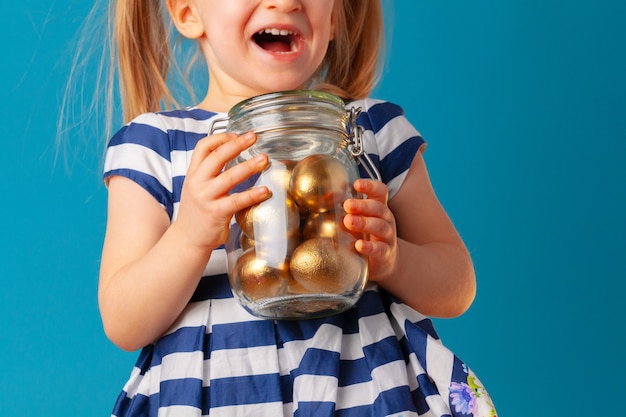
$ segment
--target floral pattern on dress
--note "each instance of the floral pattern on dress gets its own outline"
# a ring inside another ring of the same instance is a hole
[[[475,417],[498,417],[492,400],[475,374],[464,365],[463,368],[467,376],[466,382],[452,382],[449,388],[450,404],[453,412],[461,415],[465,415]]]

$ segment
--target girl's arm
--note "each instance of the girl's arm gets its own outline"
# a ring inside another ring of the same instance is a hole
[[[194,151],[183,188],[178,217],[171,225],[167,213],[148,192],[129,179],[118,176],[110,177],[108,185],[108,217],[102,257],[99,285],[99,304],[105,332],[114,343],[125,350],[136,350],[154,341],[168,329],[185,307],[195,290],[213,250],[226,240],[230,218],[236,211],[267,199],[269,192],[266,187],[255,188],[233,195],[227,194],[233,185],[262,170],[268,164],[265,156],[245,162],[221,173],[224,164],[254,142],[254,135],[235,136],[223,133],[200,140]]]
[[[387,203],[387,188],[383,183],[367,180],[357,180],[355,188],[369,197],[365,200],[348,200],[344,206],[348,214],[344,220],[346,227],[369,235],[368,240],[361,240],[356,243],[357,250],[369,257],[370,271],[370,280],[378,282],[385,289],[411,307],[426,315],[436,317],[455,317],[466,311],[474,299],[476,286],[473,266],[468,251],[448,216],[438,200],[431,185],[421,150],[414,159],[402,186],[392,200]]]

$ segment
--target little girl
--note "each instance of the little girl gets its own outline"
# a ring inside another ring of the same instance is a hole
[[[381,0],[168,0],[119,0],[113,2],[114,34],[125,126],[112,137],[107,148],[104,178],[109,191],[108,216],[99,283],[99,303],[106,335],[124,350],[144,349],[114,407],[113,416],[427,416],[496,416],[496,412],[486,390],[468,367],[443,346],[427,316],[452,317],[464,313],[475,295],[475,277],[469,253],[433,192],[422,155],[426,144],[395,104],[369,98],[376,76],[383,30]],[[261,185],[233,195],[230,189],[269,166],[265,154],[225,170],[225,164],[258,140],[253,132],[208,134],[212,122],[242,100],[269,92],[316,88],[342,97],[348,106],[363,109],[357,121],[364,130],[364,147],[382,175],[382,182],[363,177],[352,185],[368,198],[345,200],[343,225],[349,230],[369,237],[356,242],[355,249],[369,260],[369,283],[357,304],[345,312],[322,318],[296,321],[266,320],[251,315],[233,298],[226,272],[224,243],[233,214],[269,198],[269,190]],[[165,18],[170,19],[183,37],[196,41],[208,68],[209,82],[205,97],[196,106],[164,111],[160,105],[175,102],[166,82],[171,61]]]

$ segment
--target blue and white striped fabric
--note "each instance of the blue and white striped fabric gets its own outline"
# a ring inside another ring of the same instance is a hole
[[[469,416],[492,417],[496,415],[491,400],[477,378],[455,355],[442,345],[429,319],[396,300],[375,285],[368,284],[365,293],[352,309],[330,317],[299,321],[278,321],[259,319],[249,314],[233,297],[226,274],[226,256],[223,248],[214,252],[194,295],[176,323],[155,343],[144,348],[114,407],[113,416],[229,416],[273,417],[280,416],[316,417],[389,416]],[[206,135],[213,118],[225,116],[194,108],[176,111],[142,115],[120,130],[110,141],[105,163],[105,179],[114,175],[126,176],[145,188],[165,209],[172,220],[176,219],[183,180],[195,143]],[[364,109],[357,122],[365,129],[364,146],[389,188],[390,198],[397,192],[416,153],[425,142],[404,116],[401,108],[388,102],[368,99],[348,104]]]

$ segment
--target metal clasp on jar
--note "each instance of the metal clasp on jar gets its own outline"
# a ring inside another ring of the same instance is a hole
[[[382,178],[380,174],[369,155],[364,150],[362,137],[363,135],[363,127],[358,125],[357,124],[357,119],[362,110],[359,108],[351,107],[348,113],[348,118],[349,134],[347,140],[348,144],[348,148],[351,153],[356,159],[358,164],[362,165],[369,176],[378,181],[382,181]]]

